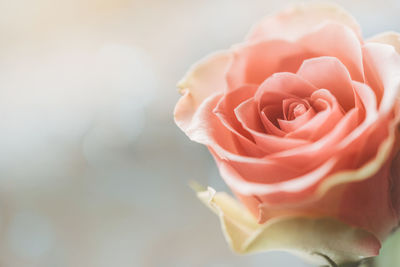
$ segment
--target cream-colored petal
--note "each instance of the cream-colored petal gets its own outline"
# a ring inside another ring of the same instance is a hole
[[[232,54],[227,51],[214,53],[192,66],[181,81],[177,85],[182,96],[175,107],[174,114],[175,121],[184,132],[191,124],[191,120],[197,109],[206,98],[221,92],[227,87],[225,74],[231,63],[232,58]]]
[[[198,197],[219,216],[225,238],[231,247],[235,252],[244,254],[248,253],[261,252],[275,250],[281,250],[290,252],[300,256],[316,264],[326,264],[326,260],[319,254],[325,255],[337,263],[356,261],[368,257],[375,256],[379,253],[380,243],[375,236],[368,232],[358,228],[352,227],[336,220],[329,218],[289,217],[270,220],[264,224],[258,224],[255,218],[236,200],[224,192],[217,192],[211,188],[207,190],[198,192]]]
[[[370,87],[379,86],[380,93],[382,94],[382,98],[380,101],[380,105],[379,109],[381,113],[385,113],[393,109],[394,103],[399,96],[400,90],[400,54],[398,54],[393,46],[375,42],[368,42],[363,47],[364,64],[367,80],[369,83],[368,77],[377,79],[377,84]]]
[[[197,193],[200,200],[215,212],[219,216],[221,224],[226,240],[234,251],[238,253],[244,253],[242,246],[251,235],[260,227],[254,218],[243,206],[230,196],[224,192],[217,193],[214,189],[208,187],[208,190],[199,192]]]
[[[331,21],[345,25],[352,29],[361,41],[362,39],[361,31],[358,24],[352,16],[346,11],[337,5],[330,3],[304,3],[294,5],[271,16],[266,17],[253,27],[246,39],[251,42],[255,42],[263,40],[282,39],[292,41],[296,40],[300,37],[327,21]]]
[[[183,94],[188,90],[197,103],[201,103],[207,97],[215,93],[222,92],[226,86],[226,79],[225,74],[230,64],[231,64],[232,56],[231,52],[227,51],[222,51],[210,55],[200,61],[191,67],[184,77],[178,82],[177,86],[180,90],[179,91]]]
[[[394,32],[385,32],[374,36],[367,40],[367,42],[375,42],[387,44],[391,45],[396,49],[397,53],[399,53],[400,55],[400,33]]]

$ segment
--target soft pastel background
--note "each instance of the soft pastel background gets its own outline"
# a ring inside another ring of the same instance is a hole
[[[236,256],[228,248],[223,238],[217,218],[198,201],[188,186],[190,179],[220,189],[225,189],[212,160],[205,148],[188,140],[173,123],[172,110],[179,96],[174,86],[190,65],[210,52],[226,48],[242,39],[251,25],[265,15],[285,5],[286,1],[254,0],[0,0],[0,267],[219,267],[259,267],[308,266],[289,254],[277,252],[251,256]],[[344,0],[339,2],[359,20],[366,37],[385,30],[400,30],[400,0]]]

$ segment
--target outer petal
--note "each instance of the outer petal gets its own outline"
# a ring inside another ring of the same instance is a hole
[[[232,173],[232,169],[226,168],[230,166],[220,166],[221,175],[225,181],[234,191],[246,196],[254,195],[263,196],[263,201],[266,202],[264,197],[268,197],[273,202],[279,200],[276,204],[285,200],[286,202],[297,195],[306,202],[317,199],[324,196],[328,191],[335,186],[340,184],[366,180],[375,175],[390,158],[395,142],[396,127],[398,123],[399,117],[390,126],[389,135],[381,144],[375,157],[358,169],[352,170],[348,170],[336,172],[331,175],[326,176],[331,170],[335,162],[335,157],[308,175],[280,183],[272,184],[264,184],[247,182],[242,179],[239,179],[237,174]],[[310,189],[314,192],[307,192],[308,197],[304,200],[304,191]],[[320,178],[325,177],[324,180]],[[274,197],[276,195],[278,199]],[[281,159],[279,162],[282,163]]]
[[[399,144],[398,133],[394,128],[398,122],[398,117],[396,121],[392,123],[389,137],[382,143],[376,157],[358,169],[338,172],[326,177],[318,186],[315,192],[309,195],[315,197],[307,199],[303,198],[298,201],[291,204],[284,204],[277,202],[270,204],[266,201],[272,200],[273,195],[269,196],[258,195],[259,200],[264,203],[260,208],[259,220],[264,221],[277,216],[282,216],[286,214],[302,214],[326,216],[334,217],[340,219],[349,224],[360,227],[374,233],[376,237],[382,240],[397,226],[398,222],[400,207],[398,193],[400,189],[398,179],[398,168],[395,167],[399,162],[399,158],[393,163],[391,173],[389,173],[390,169],[390,164],[398,151]],[[288,194],[284,195],[277,193],[276,196],[281,197],[286,195],[286,199],[292,196]]]
[[[327,256],[338,264],[348,262],[357,261],[363,258],[378,255],[380,247],[380,242],[370,233],[359,228],[355,228],[330,218],[296,217],[289,217],[272,220],[264,224],[258,224],[255,218],[243,207],[235,200],[226,193],[217,193],[210,188],[206,191],[198,192],[198,197],[219,216],[224,234],[227,241],[233,250],[238,253],[247,253],[277,250],[283,250],[291,252],[317,264],[327,264],[326,260],[321,254]]]
[[[306,59],[322,56],[334,57],[341,61],[348,71],[352,79],[360,82],[364,82],[361,42],[353,31],[344,25],[332,22],[326,22],[305,33],[299,38],[292,41],[282,40],[268,40],[255,43],[245,43],[238,46],[234,49],[234,57],[227,73],[227,77],[229,89],[234,89],[239,86],[247,83],[260,84],[274,73],[285,72],[290,72],[295,73]]]
[[[392,110],[394,103],[399,96],[400,86],[400,56],[392,45],[370,42],[363,46],[363,54],[366,80],[370,87],[374,89],[379,103],[380,103],[379,112],[386,113]]]
[[[232,90],[246,83],[251,84],[260,84],[268,77],[275,73],[282,72],[296,72],[298,68],[305,59],[314,56],[304,48],[295,43],[282,40],[274,40],[272,41],[263,42],[252,44],[242,44],[235,47],[233,51],[234,57],[231,65],[227,74],[228,87]]]
[[[327,23],[319,25],[314,31],[311,31],[298,40],[299,45],[300,44],[314,55],[327,56],[333,57],[339,59],[346,67],[349,72],[352,79],[360,82],[364,82],[361,43],[357,38],[357,36],[349,28],[337,23]],[[336,41],[340,39],[340,42]]]
[[[257,157],[249,156],[250,153],[254,153],[253,149],[246,146],[238,140],[238,136],[225,126],[216,115],[213,111],[219,101],[224,94],[220,93],[209,97],[203,101],[191,118],[189,124],[181,126],[177,120],[177,123],[191,140],[208,146],[208,148],[213,150],[220,158],[242,162],[252,162],[257,161]],[[184,97],[189,93],[187,91]]]
[[[367,42],[374,42],[392,45],[396,50],[398,54],[399,53],[400,55],[400,33],[394,32],[385,32],[374,36],[367,40]]]
[[[302,201],[286,205],[282,205],[279,203],[273,205],[263,204],[260,206],[259,221],[263,222],[275,217],[279,217],[287,215],[310,216],[327,216],[336,218],[351,225],[363,228],[373,233],[378,238],[382,240],[397,226],[398,216],[394,210],[395,206],[392,200],[392,195],[394,190],[398,191],[398,188],[391,183],[391,179],[397,179],[398,177],[391,176],[389,172],[390,161],[388,161],[380,170],[371,177],[361,182],[348,182],[332,188],[318,200],[306,202]],[[259,197],[262,202],[265,197]]]
[[[225,73],[231,62],[232,53],[226,52],[219,52],[208,57],[198,63],[191,68],[185,76],[178,84],[180,91],[183,95],[180,99],[175,108],[174,115],[177,125],[184,131],[189,128],[194,114],[202,102],[208,97],[216,93],[222,92],[226,87]]]
[[[362,37],[360,27],[353,17],[342,8],[332,3],[315,3],[313,4],[298,4],[274,15],[267,17],[254,26],[247,38],[248,42],[255,42],[263,40],[282,39],[292,41],[297,39],[322,23],[329,21],[331,21],[342,24],[352,29],[361,41]]]
[[[253,142],[253,139],[249,133],[244,129],[238,121],[234,113],[235,108],[239,105],[244,101],[252,97],[257,89],[257,86],[245,85],[235,90],[227,92],[225,95],[224,94],[213,111],[220,120],[222,124],[234,134],[239,142],[250,152],[249,156],[251,155],[255,156],[259,156],[263,154],[261,149]]]

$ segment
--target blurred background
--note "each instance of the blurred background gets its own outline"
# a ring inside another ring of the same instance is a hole
[[[175,85],[191,64],[213,51],[226,48],[242,40],[251,25],[266,15],[286,5],[287,1],[255,0],[0,0],[0,266],[5,267],[202,267],[255,267],[308,266],[295,257],[280,251],[251,256],[237,256],[230,251],[223,238],[217,217],[199,202],[187,184],[191,180],[226,191],[212,158],[203,146],[190,142],[174,124],[172,116],[173,108],[179,97]],[[343,0],[338,2],[351,12],[361,24],[365,37],[387,30],[400,30],[400,0]]]

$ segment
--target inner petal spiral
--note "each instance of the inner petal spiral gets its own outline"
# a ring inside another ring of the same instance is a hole
[[[297,104],[293,111],[293,117],[296,118],[304,114],[307,110],[307,108],[303,105],[305,104]]]

